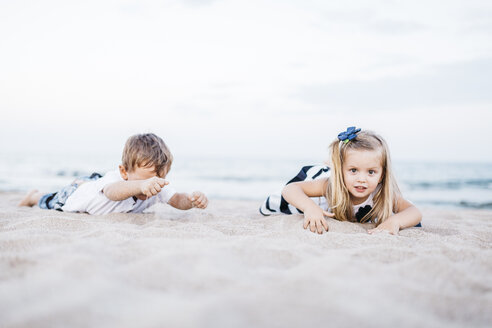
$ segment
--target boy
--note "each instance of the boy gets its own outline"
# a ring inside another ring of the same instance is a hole
[[[171,167],[173,157],[163,140],[152,133],[131,136],[127,141],[123,150],[122,163],[119,167],[119,171],[108,172],[104,177],[96,173],[76,180],[70,185],[55,193],[43,194],[35,190],[29,192],[18,206],[30,206],[37,205],[41,208],[48,209],[55,209],[68,212],[83,212],[99,215],[111,213],[120,213],[129,212],[138,213],[158,202],[167,203],[176,208],[186,210],[195,207],[203,209],[207,207],[208,201],[206,196],[201,192],[196,191],[189,195],[185,193],[179,193],[167,186],[168,182],[164,180]]]

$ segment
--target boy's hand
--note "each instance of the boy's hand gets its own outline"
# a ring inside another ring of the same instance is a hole
[[[204,209],[206,208],[208,204],[208,200],[206,196],[202,192],[196,191],[189,196],[189,200],[191,201],[193,207]]]
[[[165,185],[169,184],[169,182],[164,179],[157,177],[154,177],[141,181],[141,193],[144,195],[148,198],[149,198],[158,194]]]
[[[311,232],[317,232],[321,235],[324,231],[328,231],[329,229],[328,225],[324,216],[332,218],[334,217],[334,214],[323,210],[317,206],[307,208],[304,212],[304,222],[303,226],[305,230],[309,226]]]
[[[384,231],[388,232],[393,235],[398,235],[399,229],[400,231],[400,226],[397,220],[392,218],[393,217],[389,217],[388,219],[375,228],[368,230],[368,233],[371,234]]]

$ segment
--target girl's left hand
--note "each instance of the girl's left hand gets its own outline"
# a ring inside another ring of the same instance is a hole
[[[400,231],[400,226],[398,222],[394,219],[390,217],[385,221],[375,228],[368,230],[368,233],[371,234],[384,231],[388,232],[393,235],[398,235],[399,229]]]

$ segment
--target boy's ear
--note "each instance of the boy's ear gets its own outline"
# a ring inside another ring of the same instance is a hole
[[[124,166],[123,165],[119,165],[119,169],[121,177],[125,180],[128,180],[128,174]]]
[[[169,166],[165,167],[164,176],[164,177],[167,176],[167,175],[169,172],[171,168],[170,164]]]

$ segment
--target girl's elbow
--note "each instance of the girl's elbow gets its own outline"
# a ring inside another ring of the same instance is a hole
[[[422,220],[423,216],[423,215],[421,211],[417,208],[416,208],[418,215],[419,224]]]
[[[412,209],[414,213],[414,216],[417,222],[416,222],[417,224],[420,223],[423,217],[422,213],[419,208],[418,208],[414,205],[412,205]]]
[[[287,198],[289,194],[294,186],[293,184],[289,184],[285,186],[284,187],[281,192],[281,196],[285,198]]]

